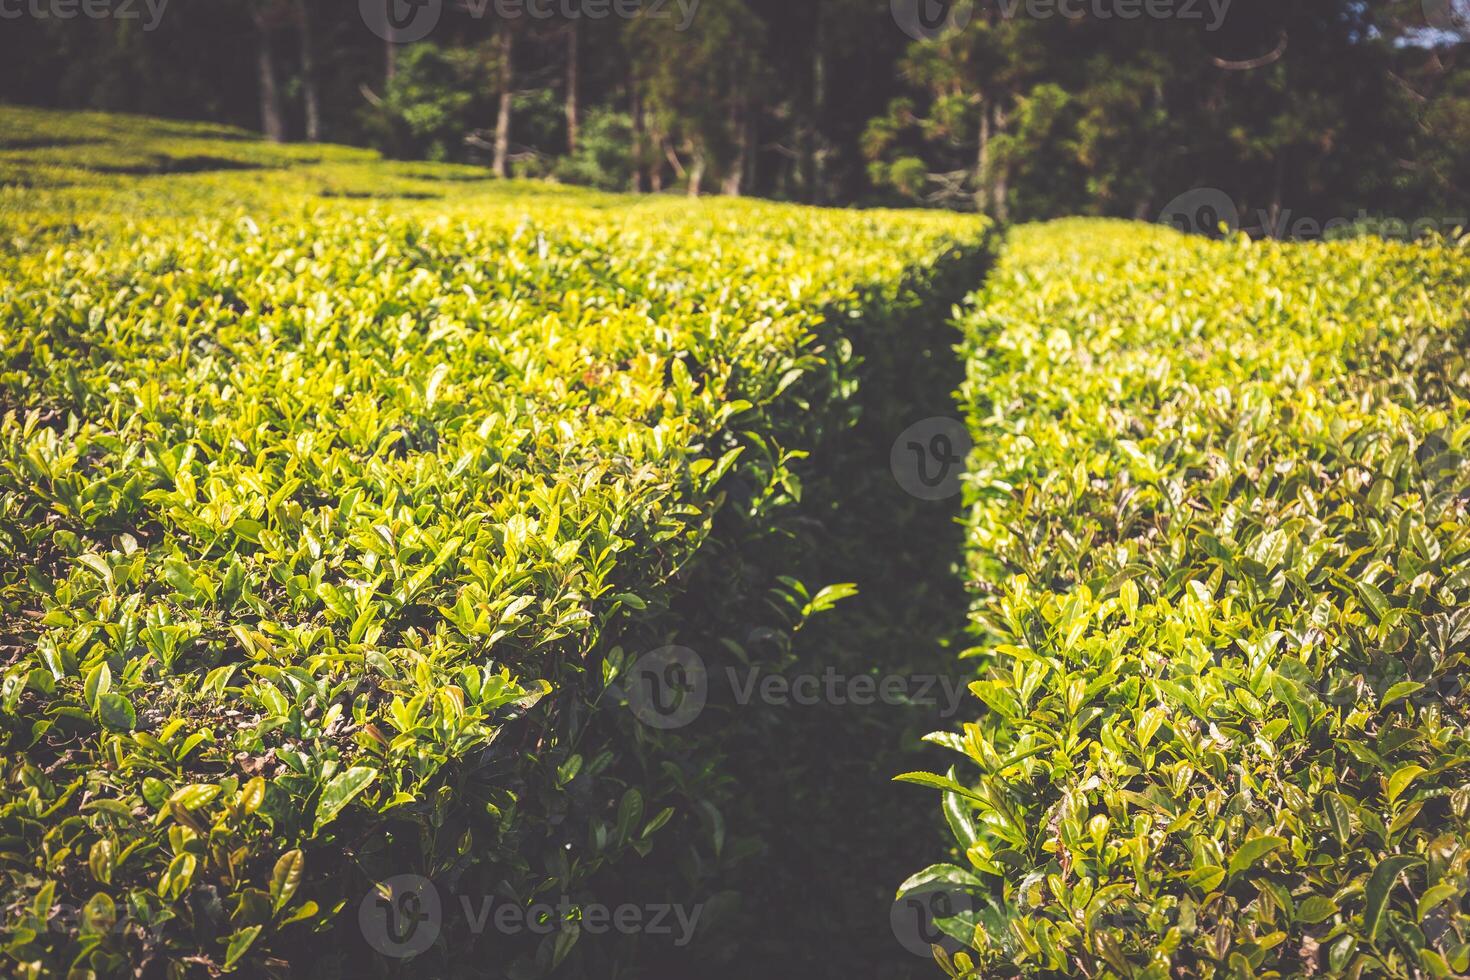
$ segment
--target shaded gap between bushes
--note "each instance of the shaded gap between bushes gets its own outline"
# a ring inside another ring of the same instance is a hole
[[[854,402],[835,406],[859,409],[857,421],[825,441],[803,468],[805,486],[799,516],[816,544],[801,555],[794,573],[810,588],[855,581],[860,593],[812,620],[794,638],[786,679],[808,674],[823,679],[817,704],[771,704],[751,699],[734,731],[728,763],[736,781],[736,806],[727,818],[732,832],[752,833],[763,848],[725,876],[724,884],[740,896],[720,935],[691,949],[685,962],[651,974],[727,980],[755,977],[905,980],[936,975],[933,960],[905,948],[889,921],[896,889],[908,876],[931,863],[947,832],[932,793],[891,780],[900,772],[944,767],[944,751],[921,741],[923,734],[953,725],[945,710],[952,691],[963,692],[955,656],[967,624],[960,497],[923,501],[906,492],[889,465],[894,441],[913,423],[932,418],[961,419],[954,395],[964,376],[953,307],[982,285],[998,246],[942,271],[911,297],[912,305],[897,319],[842,327],[860,361]],[[849,695],[852,676],[904,677],[906,692],[938,701],[930,706],[876,703],[862,706],[826,696],[829,671]],[[924,676],[948,680],[948,689],[937,682],[924,692]]]
[[[933,417],[960,418],[953,394],[964,376],[952,319],[954,306],[982,285],[1000,243],[996,234],[988,242],[959,245],[896,289],[861,298],[859,319],[829,311],[816,343],[828,361],[782,395],[779,421],[729,436],[812,448],[797,468],[804,488],[796,505],[751,507],[762,488],[736,476],[697,557],[678,575],[670,605],[611,634],[600,644],[641,654],[673,642],[698,651],[709,666],[710,705],[685,727],[655,732],[626,709],[569,699],[550,725],[608,750],[600,797],[546,793],[539,784],[515,781],[499,764],[542,752],[513,731],[496,761],[445,768],[439,800],[465,800],[425,843],[409,827],[384,829],[352,858],[361,871],[335,937],[291,952],[297,976],[556,977],[566,980],[904,979],[934,976],[933,960],[906,950],[889,924],[898,883],[929,863],[947,832],[931,791],[891,782],[898,772],[942,767],[944,753],[919,738],[953,723],[941,714],[945,691],[936,705],[736,703],[722,677],[732,645],[746,644],[755,664],[774,665],[786,676],[936,676],[959,680],[953,646],[966,628],[959,498],[923,501],[905,491],[889,466],[893,442],[910,424]],[[644,857],[596,869],[565,896],[550,892],[531,897],[611,910],[631,905],[659,916],[660,928],[606,928],[580,936],[558,966],[552,923],[506,932],[475,918],[492,898],[502,906],[526,901],[508,885],[524,868],[473,859],[458,847],[517,848],[521,858],[571,881],[570,862],[594,859],[600,845],[587,839],[619,820],[619,784],[646,792],[645,818],[670,803],[675,814]],[[431,873],[445,899],[434,949],[411,959],[377,958],[362,940],[356,912],[379,868],[415,871],[419,851],[463,862]],[[861,590],[791,636],[765,596],[781,575],[798,578],[810,589],[853,581]],[[466,837],[475,806],[490,800],[505,808],[512,789],[528,806],[490,820],[484,844]],[[699,920],[687,943],[665,913],[675,908]],[[318,959],[338,955],[348,964],[340,974],[317,968]],[[587,671],[588,691],[601,695],[601,676]]]

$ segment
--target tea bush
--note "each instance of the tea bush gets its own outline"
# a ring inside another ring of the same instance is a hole
[[[970,373],[961,393],[974,434],[968,531],[976,645],[965,653],[984,712],[960,730],[930,736],[964,758],[948,771],[900,777],[940,790],[958,857],[913,876],[903,891],[963,895],[940,925],[962,945],[935,954],[949,976],[1457,976],[1470,969],[1470,709],[1462,679],[1470,642],[1470,369],[1466,360],[1470,259],[1463,243],[1403,244],[1365,238],[1322,246],[1206,241],[1156,227],[1070,220],[1016,232],[999,268],[962,317]]]
[[[371,882],[400,871],[469,882],[516,904],[574,892],[677,830],[684,847],[720,855],[729,778],[685,763],[617,706],[616,682],[635,655],[679,635],[681,589],[702,563],[740,561],[729,547],[706,559],[713,527],[737,541],[790,532],[803,457],[850,419],[859,366],[848,338],[901,324],[939,284],[974,278],[990,241],[983,220],[935,214],[829,212],[739,201],[638,200],[533,184],[491,185],[466,168],[387,164],[339,147],[272,148],[218,128],[0,108],[0,674],[0,957],[15,976],[276,973],[318,957],[327,976],[362,956],[310,936],[349,923]],[[528,947],[471,950],[477,975],[540,976],[572,956],[581,934],[571,918]],[[797,624],[845,591],[764,578],[731,582],[730,604],[780,592]]]

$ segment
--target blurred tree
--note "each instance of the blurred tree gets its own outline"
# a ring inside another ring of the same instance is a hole
[[[274,45],[273,36],[288,14],[286,7],[280,0],[250,0],[250,13],[257,33],[257,64],[259,91],[261,128],[266,138],[274,142],[284,142],[286,138],[286,123]]]
[[[913,41],[898,26],[893,0],[709,0],[644,4],[632,20],[601,16],[571,0],[501,19],[487,2],[445,2],[430,37],[404,46],[368,28],[359,5],[305,0],[171,0],[159,19],[8,17],[0,34],[0,88],[14,101],[210,119],[258,128],[274,140],[298,137],[368,143],[392,154],[484,162],[494,170],[656,192],[667,187],[833,203],[912,203],[983,210],[1012,221],[1074,212],[1152,218],[1164,203],[1195,187],[1221,188],[1256,233],[1293,234],[1304,218],[1464,213],[1470,206],[1470,94],[1457,1],[1369,3],[1358,0],[1233,0],[1228,7],[1194,6],[1201,18],[1119,17],[1123,0],[1101,0],[1080,18],[1018,0],[983,0],[957,10],[954,25],[932,40]],[[583,153],[594,114],[597,145]]]
[[[626,37],[644,128],[655,154],[660,153],[691,196],[698,196],[704,188],[706,173],[713,172],[725,194],[741,194],[753,156],[757,110],[771,73],[764,59],[764,25],[741,0],[706,0],[688,24],[667,16],[641,15],[627,22]],[[654,188],[661,186],[661,163],[648,157]]]
[[[312,14],[308,0],[295,0],[294,15],[299,34],[300,48],[301,80],[305,117],[305,139],[313,143],[321,139],[321,108],[312,31]]]
[[[428,43],[412,44],[398,60],[397,69],[375,111],[380,116],[380,145],[392,155],[454,161],[462,157],[464,141],[491,108],[496,76],[493,52],[485,46],[446,47]]]
[[[496,76],[497,108],[493,147],[492,171],[497,177],[504,178],[508,176],[507,164],[508,160],[515,77],[515,48],[517,23],[507,19],[497,20],[496,31]]]

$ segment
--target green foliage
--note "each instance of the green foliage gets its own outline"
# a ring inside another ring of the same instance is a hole
[[[177,4],[110,0],[109,16],[74,15],[69,1],[18,0],[0,35],[0,90],[6,100],[52,107],[136,112],[256,127],[277,116],[285,136],[372,145],[391,155],[483,162],[498,119],[499,59],[508,51],[513,108],[507,120],[512,170],[525,177],[571,168],[575,182],[625,188],[612,174],[594,177],[587,154],[569,152],[566,111],[628,114],[638,125],[616,131],[619,169],[645,189],[686,186],[699,170],[703,187],[815,203],[873,203],[892,198],[986,211],[1018,222],[1078,213],[1152,218],[1175,196],[1200,185],[1222,189],[1257,229],[1285,212],[1318,224],[1366,211],[1410,219],[1470,214],[1470,64],[1466,32],[1425,29],[1447,24],[1460,0],[1091,0],[1075,3],[1012,0],[941,7],[921,0],[831,0],[793,5],[772,0],[630,0],[615,7],[600,0],[559,0],[551,4],[419,3],[433,28],[409,45],[386,45],[364,18],[389,1],[333,4],[303,0],[230,0]],[[918,20],[948,12],[956,29],[921,42]]]
[[[1453,976],[1470,968],[1470,708],[1463,681],[1470,644],[1470,367],[1465,360],[1470,263],[1463,244],[1358,240],[1319,246],[1213,243],[1146,226],[1074,221],[1018,230],[999,269],[963,318],[970,373],[962,393],[976,439],[969,484],[969,533],[976,645],[964,654],[977,670],[971,690],[987,709],[969,725],[929,737],[964,757],[949,773],[904,777],[940,790],[957,843],[955,862],[920,874],[977,895],[978,913],[947,924],[971,949],[940,961],[951,976],[1034,974],[1106,976]]]
[[[611,191],[628,189],[631,177],[627,147],[631,139],[632,123],[627,114],[598,107],[588,113],[582,124],[575,153],[558,160],[555,169],[557,179],[572,183]]]
[[[283,957],[353,957],[349,944],[310,942],[335,924],[356,941],[357,903],[379,877],[408,872],[467,883],[514,902],[585,891],[600,871],[650,853],[661,833],[725,841],[720,774],[670,762],[664,742],[635,726],[610,690],[636,654],[680,628],[673,602],[689,576],[739,568],[733,550],[711,571],[699,560],[715,527],[766,540],[801,495],[793,465],[844,419],[854,363],[841,342],[860,318],[876,330],[928,280],[972,265],[987,247],[987,224],[960,216],[819,212],[770,204],[625,199],[534,184],[485,185],[460,168],[384,164],[357,150],[265,147],[232,134],[134,121],[5,111],[6,132],[90,127],[106,141],[7,150],[0,204],[0,647],[0,895],[7,910],[0,947],[9,974],[272,971]],[[466,951],[517,976],[541,975],[573,954],[571,928]],[[108,174],[105,159],[170,160],[204,146],[220,166],[193,173]],[[720,602],[756,604],[775,581],[732,579]],[[791,581],[799,622],[833,596]],[[83,909],[78,926],[58,926],[57,908]]]
[[[1439,52],[1412,43],[1422,26],[1423,5],[1243,1],[1209,14],[1125,15],[1126,4],[1081,5],[1074,16],[1046,6],[1051,15],[1024,16],[1006,5],[979,5],[932,38],[914,41],[899,60],[886,112],[872,113],[858,148],[878,189],[933,205],[980,209],[1005,221],[1031,221],[1073,214],[1153,219],[1176,194],[1202,187],[1221,188],[1237,207],[1255,236],[1320,235],[1320,225],[1361,211],[1437,220],[1465,213],[1464,43],[1446,44]],[[1299,233],[1282,215],[1312,219],[1319,230]],[[922,160],[922,173],[905,163],[903,171],[892,165],[899,160]]]
[[[753,108],[775,82],[760,39],[766,25],[744,0],[710,0],[685,22],[676,18],[644,16],[629,19],[624,28],[624,42],[639,95],[644,102],[654,155],[668,147],[689,157],[679,177],[696,192],[702,188],[701,177],[710,166],[719,178],[739,184],[750,164],[754,123]],[[661,166],[655,158],[645,162]]]
[[[495,66],[483,49],[442,47],[426,43],[406,47],[392,79],[387,83],[382,105],[363,110],[370,130],[377,134],[376,144],[391,155],[440,161],[464,159],[464,137],[484,124],[484,120],[492,118]]]

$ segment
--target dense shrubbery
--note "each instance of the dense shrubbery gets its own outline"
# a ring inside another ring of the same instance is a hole
[[[8,111],[0,160],[0,345],[0,729],[5,755],[0,793],[0,947],[9,973],[284,970],[280,956],[340,958],[318,972],[363,968],[356,907],[373,880],[410,871],[524,905],[538,896],[585,895],[600,872],[672,835],[681,865],[718,865],[726,832],[719,806],[739,789],[718,773],[672,760],[663,736],[640,729],[607,692],[634,655],[679,635],[678,598],[714,525],[730,525],[734,542],[782,532],[802,488],[792,466],[848,418],[858,367],[843,332],[881,329],[941,278],[975,274],[989,238],[984,221],[953,216],[820,212],[762,204],[627,200],[520,183],[491,189],[462,168],[381,164],[365,153],[322,147],[266,148],[231,131]],[[578,926],[568,919],[546,937],[465,937],[453,954],[516,976],[537,976],[577,952]],[[728,603],[755,602],[779,586],[796,623],[829,603],[801,583],[726,576]],[[311,933],[345,921],[340,942],[312,945]]]
[[[947,773],[903,777],[940,789],[959,858],[914,876],[906,890],[950,889],[963,912],[943,924],[962,944],[938,955],[950,976],[1045,974],[1100,976],[1451,976],[1470,969],[1470,703],[1462,685],[1470,638],[1470,368],[1466,361],[1470,257],[1454,243],[1409,245],[1366,238],[1322,247],[1212,243],[1145,226],[1070,221],[1016,232],[1005,259],[963,320],[970,368],[963,396],[978,444],[971,465],[970,573],[977,643],[966,655],[979,671],[971,689],[988,709],[964,730],[931,736],[966,758]]]
[[[943,629],[943,512],[904,498],[883,466],[893,435],[917,416],[943,414],[936,334],[947,297],[979,275],[990,245],[986,222],[958,216],[823,212],[735,201],[640,200],[529,183],[488,183],[472,168],[395,163],[341,147],[269,147],[221,127],[4,110],[0,186],[0,944],[8,973],[273,973],[545,976],[687,975],[693,966],[580,928],[579,908],[635,896],[704,903],[703,929],[744,916],[746,960],[811,972],[882,953],[832,951],[873,867],[844,851],[894,831],[887,797],[850,819],[818,798],[859,799],[872,768],[853,754],[893,719],[828,710],[796,718],[720,702],[688,730],[656,731],[620,709],[620,683],[637,655],[672,642],[697,645],[709,661],[780,671],[803,659],[849,672],[919,669]],[[1456,975],[1470,970],[1470,706],[1460,680],[1470,643],[1470,370],[1465,361],[1470,265],[1464,246],[1357,239],[1317,247],[1206,241],[1134,224],[1068,222],[1017,231],[1005,261],[962,318],[969,375],[961,392],[975,438],[967,528],[976,643],[964,656],[983,715],[931,740],[966,757],[945,773],[901,777],[940,790],[957,856],[910,879],[904,893],[949,892],[940,961],[950,975]],[[488,933],[445,919],[437,946],[402,964],[373,955],[356,920],[373,882],[404,873],[515,907],[570,902],[545,932]],[[853,578],[866,589],[847,619],[798,634]],[[697,967],[743,956],[727,934],[703,945]],[[809,899],[803,943],[770,926]],[[843,895],[802,892],[812,864],[826,882]]]

